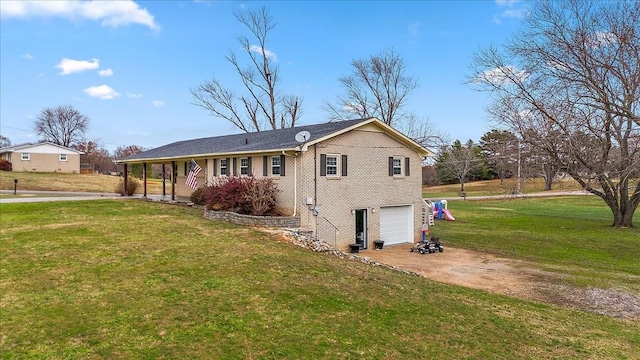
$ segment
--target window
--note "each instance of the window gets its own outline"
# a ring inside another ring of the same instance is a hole
[[[249,162],[248,158],[241,158],[240,161],[240,175],[249,175]]]
[[[338,156],[336,155],[327,155],[326,158],[326,175],[329,176],[338,176]]]
[[[27,161],[30,160],[30,153],[21,153],[21,160]]]
[[[281,157],[279,156],[275,156],[271,158],[271,165],[272,175],[280,175],[281,173]]]
[[[409,158],[405,158],[400,156],[395,156],[393,157],[389,157],[389,164],[388,162],[389,171],[388,176],[399,177],[403,176],[403,169],[404,171],[404,175],[407,176],[409,175],[409,168],[408,170],[409,162]],[[405,160],[403,166],[403,159]]]
[[[394,157],[393,160],[393,174],[394,176],[398,176],[402,175],[402,158],[398,157]]]
[[[220,175],[223,176],[228,175],[227,169],[228,167],[228,163],[227,159],[220,159]]]
[[[67,154],[59,154],[59,161],[67,161]]]
[[[347,155],[329,154],[321,154],[320,159],[320,176],[325,176],[334,178],[343,177],[347,176]]]

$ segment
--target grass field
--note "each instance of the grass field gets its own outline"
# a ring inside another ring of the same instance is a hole
[[[518,187],[516,179],[505,179],[502,185],[499,180],[489,180],[466,183],[464,187],[467,196],[485,196],[508,195],[513,193]],[[461,188],[461,184],[450,184],[452,185],[423,186],[423,197],[428,198],[451,198],[460,196]],[[540,178],[534,179],[522,179],[520,186],[520,192],[524,194],[542,192],[544,188],[544,181]],[[581,186],[572,179],[568,178],[567,179],[556,181],[553,186],[550,192],[582,190]]]
[[[0,189],[5,190],[14,190],[14,180],[18,179],[17,189],[21,191],[70,191],[89,192],[112,193],[116,192],[119,181],[123,178],[116,176],[93,174],[46,173],[24,172],[14,172],[0,171]],[[162,179],[147,179],[147,192],[150,194],[162,194]],[[142,181],[139,179],[139,186],[136,192],[141,194],[143,190]],[[170,184],[168,181],[167,191],[170,191]]]
[[[0,358],[127,358],[171,359],[180,358],[230,359],[463,359],[640,359],[640,325],[637,321],[623,320],[496,295],[476,290],[439,284],[420,277],[301,249],[249,228],[204,220],[198,209],[131,200],[97,201],[2,205],[0,277]],[[450,207],[459,220],[450,223],[440,222],[434,228],[449,245],[482,249],[535,262],[545,266],[567,266],[579,275],[603,271],[602,281],[638,290],[623,277],[638,275],[637,229],[613,230],[600,204],[584,196],[573,200],[523,200],[499,202],[451,202]]]
[[[579,284],[603,287],[620,287],[640,294],[640,228],[611,228],[612,216],[610,210],[602,200],[594,196],[562,196],[564,197],[496,200],[451,201],[447,205],[457,221],[451,222],[438,220],[431,231],[450,246],[487,252],[505,257],[534,262],[550,270],[572,274],[576,277],[568,279]],[[640,216],[636,212],[633,223],[640,224]]]

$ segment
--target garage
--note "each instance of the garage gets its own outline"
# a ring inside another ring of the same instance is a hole
[[[385,242],[385,245],[390,245],[404,243],[413,243],[413,236],[412,232],[413,226],[413,205],[407,205],[405,206],[389,206],[380,208],[380,239]]]

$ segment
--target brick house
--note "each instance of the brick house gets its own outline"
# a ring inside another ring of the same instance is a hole
[[[67,147],[48,142],[33,144],[26,144],[0,148],[0,158],[12,162],[12,172],[51,172],[74,173],[80,173],[80,156],[83,152]]]
[[[422,203],[421,166],[423,158],[434,155],[428,150],[391,127],[374,118],[370,118],[258,132],[180,141],[117,160],[121,165],[145,164],[167,164],[173,173],[172,196],[189,196],[193,190],[185,185],[190,160],[194,159],[203,170],[198,177],[198,184],[203,184],[216,177],[252,175],[258,177],[270,177],[276,181],[279,192],[277,201],[279,209],[283,214],[299,217],[301,226],[313,232],[320,238],[341,248],[347,248],[350,243],[359,243],[363,249],[373,248],[373,240],[384,240],[385,244],[412,243],[419,238],[422,224]]]

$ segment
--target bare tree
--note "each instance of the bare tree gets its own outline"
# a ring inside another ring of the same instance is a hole
[[[480,140],[480,145],[482,152],[486,157],[490,167],[500,179],[500,185],[504,185],[504,179],[510,175],[517,175],[517,171],[519,151],[519,140],[514,134],[508,131],[494,129],[489,132],[484,134]]]
[[[554,164],[567,173],[588,191],[602,198],[613,212],[613,227],[633,227],[633,214],[640,203],[640,148],[639,144],[640,128],[640,2],[632,1],[605,2],[569,0],[537,2],[526,17],[523,29],[501,48],[491,47],[479,52],[474,56],[472,82],[493,95],[494,105],[489,111],[493,117],[535,148],[544,152]]]
[[[250,11],[246,13],[237,13],[235,18],[248,29],[256,43],[252,44],[249,38],[240,36],[235,38],[249,58],[249,65],[245,67],[241,64],[233,50],[225,58],[233,67],[235,71],[239,76],[246,94],[238,95],[230,88],[224,86],[218,79],[214,78],[203,82],[195,89],[191,89],[195,105],[205,108],[214,116],[228,121],[243,131],[247,132],[290,127],[294,127],[301,114],[302,98],[290,95],[282,94],[278,91],[279,77],[276,55],[266,47],[269,34],[276,26],[265,7],[257,11]]]
[[[461,191],[464,192],[464,186],[469,176],[476,168],[481,160],[478,156],[472,140],[468,140],[464,147],[459,140],[456,140],[453,146],[442,149],[437,165],[440,178],[455,178],[461,185]]]
[[[68,147],[78,142],[82,141],[89,124],[89,118],[78,111],[70,105],[67,105],[54,108],[47,108],[43,109],[37,118],[34,123],[34,128],[37,134],[42,137],[45,141],[50,141],[56,144]]]
[[[419,85],[418,78],[407,74],[404,59],[392,49],[386,49],[381,52],[368,58],[352,60],[352,74],[338,78],[345,93],[333,101],[325,102],[324,108],[328,115],[330,121],[341,121],[356,118],[364,118],[375,117],[398,130],[424,146],[439,146],[448,142],[447,135],[440,132],[428,118],[420,117],[413,113],[405,111],[405,107],[411,94]]]
[[[0,135],[0,148],[8,147],[11,146],[11,142],[9,138],[2,135]]]
[[[107,149],[106,149],[100,144],[99,140],[90,140],[82,142],[76,143],[73,147],[77,150],[84,152],[81,156],[81,166],[89,167],[100,173],[105,173],[117,170],[116,166],[113,162],[113,158]]]
[[[127,146],[120,146],[115,149],[113,156],[116,159],[122,159],[135,154],[145,151],[145,148],[137,145],[131,145]],[[131,175],[135,177],[142,178],[143,174],[143,168],[142,164],[132,164],[129,171]],[[146,169],[148,175],[152,173],[152,164],[147,164]]]
[[[325,107],[331,120],[336,121],[350,119],[356,116],[362,118],[375,117],[391,126],[395,126],[408,115],[402,110],[411,92],[419,86],[417,78],[406,74],[406,67],[403,58],[392,49],[386,49],[380,53],[365,59],[352,60],[352,71],[351,75],[339,77],[339,81],[344,89],[346,94],[338,97],[336,102],[326,102]]]

